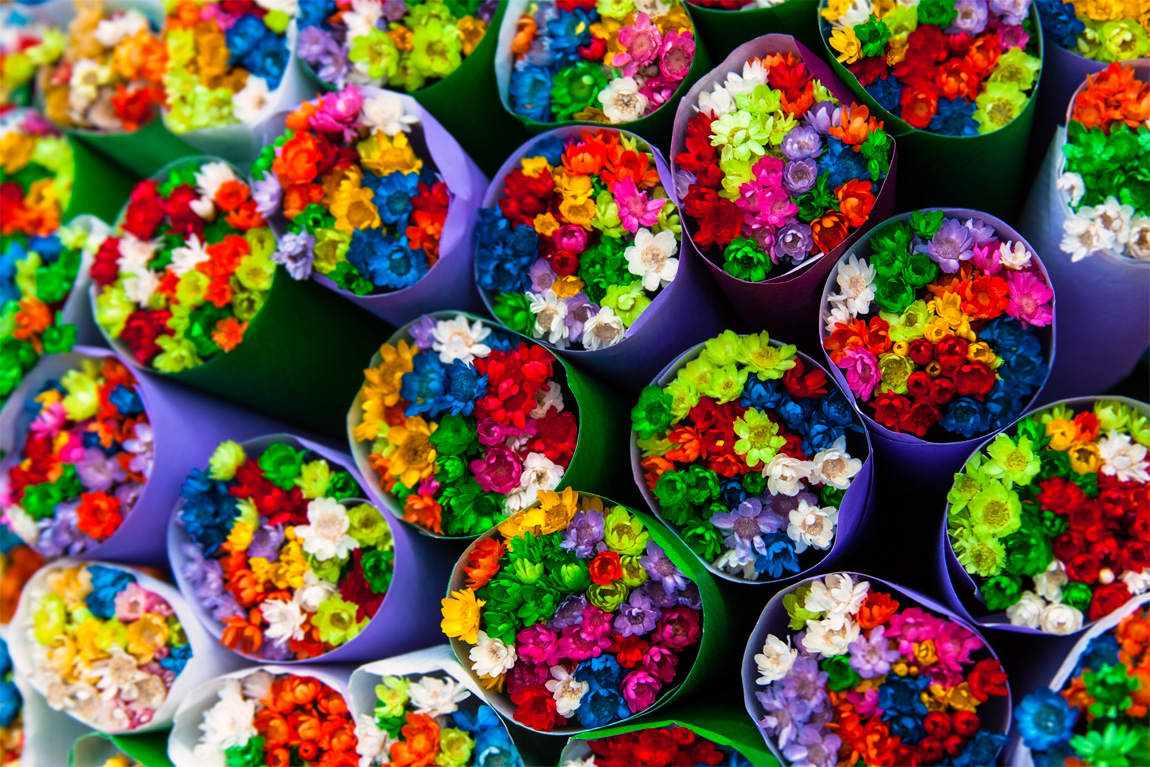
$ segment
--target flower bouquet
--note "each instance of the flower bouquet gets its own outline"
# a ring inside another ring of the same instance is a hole
[[[410,97],[373,88],[351,85],[303,104],[277,124],[275,143],[264,147],[253,168],[255,198],[282,235],[272,261],[283,264],[294,279],[314,278],[389,322],[402,324],[423,311],[449,305],[472,311],[481,305],[473,280],[472,232],[487,180],[446,130]]]
[[[635,135],[620,130],[567,128],[553,130],[528,142],[506,161],[487,190],[475,232],[477,280],[487,307],[506,327],[534,338],[600,372],[642,385],[684,345],[696,343],[718,329],[718,320],[695,254],[682,248],[679,212],[669,171],[658,151]]]
[[[494,68],[503,105],[534,134],[556,124],[605,123],[641,132],[656,139],[665,137],[671,126],[674,103],[709,65],[706,53],[696,39],[693,21],[683,0],[629,0],[597,4],[589,0],[509,0],[500,31]]]
[[[1109,389],[1130,372],[1147,347],[1145,330],[1150,324],[1150,198],[1147,192],[1148,173],[1140,146],[1150,141],[1150,59],[1111,65],[1081,83],[1066,107],[1067,128],[1058,128],[1027,203],[1019,227],[1042,254],[1058,297],[1059,350],[1044,397],[1048,399],[1095,394]]]
[[[175,0],[167,4],[163,35],[166,48],[163,73],[164,97],[163,125],[202,154],[220,157],[246,168],[262,147],[260,139],[263,123],[274,114],[292,108],[316,93],[294,55],[296,30],[293,18],[299,4],[280,0]]]
[[[34,100],[35,77],[38,68],[58,58],[65,44],[65,36],[58,28],[39,17],[34,6],[9,2],[0,8],[0,28],[4,33],[0,38],[0,113],[12,108],[31,106]]]
[[[488,700],[502,715],[533,731],[569,735],[629,719],[660,706],[698,683],[725,632],[725,609],[712,579],[677,539],[653,519],[603,498],[566,489],[561,492],[539,491],[538,503],[515,515],[471,544],[459,561],[451,579],[448,598],[442,600],[443,633],[450,637],[457,658],[489,693]]]
[[[869,0],[821,0],[822,36],[833,68],[897,139],[903,155],[904,172],[900,177],[900,205],[907,208],[945,204],[975,206],[1005,218],[1014,214],[1019,196],[1024,192],[1026,147],[1035,112],[1032,97],[1042,66],[1043,47],[1037,11],[1028,0],[932,0],[874,4]],[[967,172],[975,168],[994,167],[995,183],[985,184],[980,174]]]
[[[681,196],[687,233],[737,313],[750,327],[786,332],[806,345],[811,328],[796,321],[814,311],[818,290],[836,257],[855,239],[856,230],[893,212],[895,144],[864,106],[851,103],[850,93],[816,56],[789,36],[766,35],[738,47],[717,67],[699,80],[679,104],[671,154],[676,188]]]
[[[1146,460],[1150,437],[1150,406],[1130,400],[1081,399],[1064,401],[1031,413],[977,450],[955,478],[948,495],[945,553],[952,601],[981,625],[1050,634],[1071,634],[1115,611],[1133,597],[1150,589],[1150,519],[1144,514],[1150,501],[1150,461]]]
[[[746,709],[756,721],[774,755],[785,763],[832,767],[841,760],[883,767],[899,765],[992,765],[1006,741],[1010,723],[1010,693],[1007,676],[992,648],[973,630],[941,606],[913,592],[855,573],[833,573],[796,584],[775,595],[765,608],[744,654],[742,673]]]
[[[421,317],[394,335],[373,358],[362,387],[348,415],[348,433],[354,458],[373,496],[392,513],[425,534],[437,537],[472,539],[535,501],[537,491],[569,486],[602,483],[607,472],[622,460],[605,426],[620,416],[615,401],[601,386],[539,346],[473,316],[449,311]]]
[[[268,427],[262,419],[127,367],[123,360],[107,350],[79,346],[71,352],[47,356],[38,363],[1,413],[0,438],[11,451],[0,463],[0,529],[5,527],[46,559],[78,555],[161,567],[166,561],[165,552],[154,544],[166,527],[167,517],[176,500],[186,467],[211,448],[226,430],[247,435]]]
[[[96,320],[109,344],[141,368],[330,435],[342,432],[343,396],[350,398],[360,368],[354,361],[367,354],[366,329],[383,330],[383,324],[317,285],[294,281],[270,259],[278,247],[249,182],[226,162],[206,157],[192,157],[176,162],[135,186],[112,234],[99,246],[91,269],[92,297]],[[332,392],[332,396],[315,397],[320,390]]]
[[[172,569],[183,592],[195,595],[193,609],[206,629],[224,645],[249,659],[277,662],[310,661],[361,661],[385,651],[399,653],[436,639],[435,614],[415,609],[415,604],[434,598],[438,588],[420,581],[438,582],[434,557],[413,548],[410,535],[367,502],[349,457],[313,442],[279,434],[239,443],[228,440],[217,445],[205,468],[193,468],[185,482],[167,536]],[[437,572],[446,577],[447,562]]]
[[[50,708],[42,696],[31,687],[27,679],[16,672],[6,640],[0,635],[0,765],[11,767],[26,765],[30,767],[61,765],[68,763],[69,749],[73,740],[82,737],[91,730],[65,714]]]
[[[447,764],[456,767],[523,767],[524,762],[503,721],[486,701],[487,694],[456,660],[449,646],[442,645],[413,653],[374,662],[356,669],[351,678],[349,700],[354,715],[361,767],[376,765]]]
[[[823,290],[821,340],[833,375],[844,391],[849,391],[877,445],[914,467],[916,476],[937,478],[936,489],[946,484],[976,444],[1012,423],[1033,401],[1048,375],[1054,336],[1053,291],[1038,255],[1018,234],[996,218],[966,209],[919,210],[887,220],[849,250],[833,269]]]
[[[168,727],[182,697],[197,684],[236,665],[230,656],[197,624],[183,597],[175,588],[139,571],[122,565],[64,559],[41,569],[25,588],[11,627],[9,647],[17,672],[45,697],[49,706],[98,731],[109,733],[146,732]]]
[[[4,632],[13,615],[24,586],[44,563],[44,557],[27,545],[4,524],[0,524],[0,635]]]
[[[675,531],[713,574],[738,582],[768,583],[798,575],[823,562],[838,542],[849,540],[869,510],[873,473],[868,436],[843,394],[815,361],[763,333],[740,336],[729,330],[680,356],[642,393],[632,412],[631,457],[635,482],[658,517]]]
[[[1016,705],[1014,714],[1016,737],[1009,763],[1027,767],[1037,764],[1061,767],[1065,764],[1139,764],[1150,740],[1147,722],[1150,700],[1150,596],[1144,596],[1130,603],[1106,618],[1083,636],[1067,656],[1048,686],[1036,688]]]
[[[168,756],[175,767],[285,767],[293,763],[353,767],[359,763],[355,722],[349,709],[347,690],[348,670],[341,667],[309,666],[305,668],[267,665],[237,671],[205,682],[182,698],[168,742]]]

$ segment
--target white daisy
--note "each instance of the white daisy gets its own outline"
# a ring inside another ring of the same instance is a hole
[[[535,322],[532,331],[533,338],[545,340],[549,343],[565,349],[568,344],[568,336],[565,321],[568,311],[567,303],[550,289],[540,294],[526,292],[530,311],[535,315]]]
[[[478,675],[488,677],[498,677],[509,671],[515,664],[517,657],[514,645],[508,645],[498,638],[491,637],[480,630],[477,634],[477,644],[470,649],[469,657],[472,662],[472,669]]]
[[[465,315],[459,313],[453,320],[438,320],[432,333],[433,337],[432,349],[439,354],[440,361],[448,365],[457,359],[467,363],[478,357],[487,357],[492,350],[482,342],[490,335],[491,329],[478,320],[471,324]]]
[[[350,524],[347,511],[339,502],[331,498],[321,497],[309,502],[307,510],[308,525],[297,525],[294,529],[301,541],[304,552],[313,555],[319,562],[335,558],[342,559],[348,556],[359,544],[354,538],[347,534]]]
[[[674,257],[678,249],[678,242],[673,232],[666,230],[656,234],[645,228],[639,228],[635,235],[634,243],[625,250],[624,255],[627,261],[628,272],[641,278],[645,290],[654,291],[674,280],[679,264],[678,259]]]
[[[419,681],[412,682],[408,690],[409,698],[415,709],[415,714],[423,714],[433,717],[448,715],[458,710],[458,704],[472,695],[465,686],[450,676],[443,679],[424,675]]]
[[[624,339],[625,326],[621,318],[609,307],[601,307],[598,313],[585,322],[582,341],[587,350],[594,351],[616,345]]]
[[[613,79],[604,90],[599,93],[598,98],[605,116],[610,123],[616,124],[636,121],[643,116],[649,103],[647,97],[640,92],[638,83],[631,77]]]

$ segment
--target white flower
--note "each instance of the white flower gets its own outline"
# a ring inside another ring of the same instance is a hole
[[[87,679],[94,682],[102,700],[110,701],[118,696],[127,701],[135,700],[136,694],[136,685],[150,676],[149,673],[140,669],[134,657],[126,653],[119,645],[113,644],[108,648],[108,657],[92,663],[87,668]]]
[[[1068,216],[1064,222],[1064,235],[1060,245],[1062,250],[1071,255],[1071,262],[1077,262],[1099,251],[1111,250],[1116,242],[1114,233],[1108,230],[1093,218],[1093,210],[1084,206],[1079,211]]]
[[[346,509],[337,501],[331,498],[321,497],[309,502],[307,512],[309,525],[296,525],[295,532],[301,540],[304,552],[313,555],[318,561],[324,561],[334,558],[343,559],[359,546],[354,538],[347,534],[350,524]]]
[[[671,10],[671,6],[661,0],[636,0],[634,4],[636,13],[647,13],[651,19],[655,19],[656,17],[665,15]]]
[[[1136,596],[1144,593],[1150,589],[1150,569],[1145,569],[1141,571],[1128,570],[1118,577],[1125,584],[1132,595]]]
[[[806,632],[802,640],[803,647],[810,653],[828,657],[842,655],[847,652],[850,644],[858,638],[860,631],[859,624],[846,615],[840,619],[808,620]]]
[[[829,21],[833,29],[853,28],[866,22],[872,13],[872,3],[868,0],[853,0],[851,5],[839,18]]]
[[[729,71],[724,82],[724,87],[732,98],[752,92],[756,86],[767,84],[767,73],[760,60],[744,62],[741,74]]]
[[[1068,580],[1063,563],[1056,558],[1054,558],[1046,571],[1034,577],[1034,590],[1038,596],[1051,602],[1062,602],[1062,587]]]
[[[303,585],[293,594],[293,601],[297,602],[304,611],[311,613],[318,611],[319,606],[336,591],[336,585],[331,582],[319,577],[309,569],[304,576]]]
[[[209,259],[205,243],[201,242],[197,235],[192,234],[183,245],[175,248],[171,252],[171,261],[167,269],[179,277],[194,269],[199,264]]]
[[[201,196],[210,200],[214,200],[219,189],[223,184],[237,179],[233,170],[226,162],[218,161],[204,163],[195,174],[195,180],[198,192]]]
[[[857,612],[869,592],[869,582],[863,581],[855,583],[848,573],[831,573],[821,580],[811,582],[811,590],[804,602],[803,607],[807,611],[817,613],[825,613],[828,620],[839,620]]]
[[[678,267],[678,259],[674,257],[678,249],[678,242],[673,231],[665,230],[656,235],[646,228],[639,228],[635,235],[633,245],[627,247],[624,253],[629,273],[642,278],[644,290],[653,291],[669,284],[675,278]]]
[[[832,507],[819,508],[802,499],[798,508],[790,510],[787,534],[795,543],[795,553],[802,553],[809,547],[821,550],[828,550],[832,543],[839,510]]]
[[[1006,616],[1012,625],[1034,628],[1038,627],[1040,618],[1046,605],[1045,601],[1032,591],[1024,591],[1017,602],[1006,609]]]
[[[119,271],[123,274],[140,274],[148,271],[148,266],[160,244],[158,241],[149,241],[141,240],[130,234],[126,233],[120,239],[118,250],[119,254],[117,264]]]
[[[124,441],[122,445],[125,450],[133,454],[129,464],[129,470],[148,476],[150,476],[154,460],[154,433],[150,423],[141,421],[133,427],[133,438]]]
[[[13,533],[22,539],[27,545],[39,542],[40,532],[35,519],[25,512],[20,505],[5,507],[4,512],[6,516],[5,523]]]
[[[1108,196],[1102,204],[1094,207],[1094,219],[1106,229],[1114,233],[1116,242],[1120,245],[1124,245],[1128,242],[1130,235],[1130,225],[1135,209],[1130,205],[1120,203],[1114,196]]]
[[[755,560],[754,556],[743,556],[734,548],[725,550],[713,564],[715,568],[727,573],[740,576],[746,580],[754,581],[759,579],[760,575],[754,568]]]
[[[827,333],[831,333],[835,330],[838,323],[848,324],[853,316],[847,308],[845,303],[837,294],[831,296],[827,307],[825,311],[824,326]]]
[[[353,0],[351,4],[351,11],[342,13],[341,19],[347,28],[347,39],[352,41],[356,38],[368,35],[382,17],[382,4],[376,0]]]
[[[613,346],[622,341],[625,333],[625,326],[622,319],[617,315],[611,307],[601,307],[597,314],[587,320],[584,325],[582,341],[586,349],[592,351]]]
[[[472,324],[464,314],[458,314],[453,320],[438,320],[432,333],[433,337],[432,349],[439,354],[440,361],[449,365],[457,359],[469,364],[476,357],[487,357],[491,351],[490,347],[482,343],[492,332],[483,322],[477,320]]]
[[[261,115],[270,103],[270,92],[267,82],[261,77],[249,75],[243,88],[233,95],[233,113],[235,118],[242,123],[253,123],[258,121]]]
[[[1085,183],[1079,173],[1067,172],[1061,175],[1056,181],[1056,188],[1067,193],[1070,206],[1077,206],[1085,192]]]
[[[529,453],[523,462],[521,481],[519,487],[507,496],[505,503],[507,511],[511,512],[518,511],[529,506],[537,500],[538,490],[552,490],[556,488],[561,480],[563,473],[563,468],[557,465],[540,453]]]
[[[772,495],[784,495],[792,497],[798,494],[805,486],[803,480],[810,477],[813,466],[811,462],[798,460],[779,452],[764,468],[762,473],[768,480],[768,489]]]
[[[419,681],[412,682],[407,692],[416,714],[424,714],[433,717],[448,715],[458,710],[457,704],[467,699],[472,694],[462,683],[449,676],[443,679],[424,675]]]
[[[356,726],[355,730],[357,739],[356,751],[360,758],[360,767],[370,767],[374,764],[385,764],[390,761],[389,752],[391,741],[389,734],[377,726],[374,719],[371,715],[361,713],[356,716]]]
[[[265,697],[273,682],[275,677],[269,672],[262,670],[256,670],[242,678],[241,685],[244,698],[256,700],[261,700]]]
[[[533,418],[543,418],[553,406],[557,413],[562,412],[565,408],[562,389],[559,383],[553,380],[549,380],[543,386],[535,397],[536,405],[529,415]]]
[[[797,649],[790,647],[789,642],[784,642],[774,635],[768,635],[763,647],[763,652],[755,655],[754,659],[757,665],[760,676],[755,682],[760,685],[767,685],[787,676],[797,656]]]
[[[265,631],[266,636],[276,645],[283,646],[290,640],[302,640],[306,636],[303,628],[307,620],[308,616],[294,599],[290,601],[274,599],[261,602],[260,611],[263,618],[269,625]]]
[[[735,106],[733,95],[726,89],[717,83],[713,87],[712,92],[700,91],[698,102],[697,111],[713,113],[716,119],[734,110]]]
[[[582,698],[589,688],[589,683],[577,681],[571,673],[562,666],[554,666],[549,669],[552,677],[545,685],[552,694],[556,702],[558,715],[565,717],[571,717],[579,708]]]
[[[203,734],[200,742],[204,745],[222,752],[230,748],[244,745],[258,734],[253,725],[257,703],[256,699],[247,699],[243,696],[241,684],[238,680],[229,678],[223,681],[219,694],[219,701],[206,712],[199,727]]]
[[[513,645],[508,645],[498,638],[490,637],[484,631],[479,631],[477,635],[477,644],[470,649],[469,657],[472,662],[472,669],[477,675],[489,677],[498,677],[511,670],[516,661],[517,655]]]
[[[601,103],[604,114],[608,121],[615,124],[635,121],[643,116],[649,103],[647,97],[640,92],[638,83],[631,77],[613,79],[604,90],[599,93],[598,99]]]
[[[256,4],[269,11],[279,11],[290,17],[294,17],[298,13],[299,9],[297,0],[256,0]]]
[[[813,464],[810,476],[813,483],[826,485],[842,490],[847,490],[850,486],[852,478],[858,474],[862,466],[862,461],[851,457],[846,449],[846,436],[841,436],[826,450],[817,452],[813,460]]]
[[[1111,429],[1107,436],[1099,440],[1098,445],[1103,464],[1101,469],[1103,474],[1116,477],[1121,482],[1131,481],[1144,484],[1150,482],[1150,473],[1146,470],[1150,464],[1147,460],[1147,447],[1133,442],[1130,436]]]
[[[418,116],[406,113],[403,100],[396,93],[380,90],[378,94],[369,96],[365,98],[359,119],[362,124],[373,129],[383,130],[388,136],[393,136],[400,132],[409,132],[412,126],[419,123]]]
[[[1125,255],[1144,261],[1150,261],[1150,216],[1140,215],[1135,215],[1132,219],[1129,239],[1126,245]]]
[[[81,59],[73,65],[69,81],[69,104],[73,110],[81,111],[96,98],[100,86],[109,83],[111,78],[111,69],[92,59]]]
[[[216,211],[215,205],[212,199],[205,197],[200,197],[189,202],[189,209],[199,217],[206,221],[210,221],[214,219]]]
[[[147,305],[159,284],[159,279],[153,272],[144,271],[132,274],[124,278],[122,287],[127,298],[141,306]]]
[[[853,254],[839,265],[836,280],[842,292],[831,300],[841,300],[852,315],[856,316],[868,313],[875,296],[875,288],[876,270],[864,259],[860,260]]]
[[[1060,635],[1072,634],[1083,627],[1083,614],[1077,609],[1069,605],[1061,603],[1053,603],[1047,605],[1042,611],[1039,617],[1039,627],[1044,633]]]
[[[113,18],[106,18],[99,21],[94,32],[96,38],[105,48],[113,48],[124,39],[149,28],[148,18],[136,10],[130,10]]]
[[[1032,255],[1023,242],[1017,241],[1012,243],[1004,242],[1000,242],[999,253],[1000,261],[1003,267],[1012,270],[1022,270],[1030,264]]]
[[[526,293],[531,311],[535,316],[535,323],[533,327],[533,337],[545,340],[549,343],[565,349],[568,344],[568,339],[565,321],[568,312],[568,308],[564,299],[558,297],[552,290],[548,289],[541,295],[530,292]]]

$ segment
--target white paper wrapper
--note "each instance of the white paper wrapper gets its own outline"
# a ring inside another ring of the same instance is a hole
[[[95,564],[132,573],[141,587],[158,594],[169,603],[180,622],[192,648],[192,656],[174,681],[163,704],[156,711],[152,721],[130,732],[148,732],[163,729],[170,724],[180,702],[189,691],[205,680],[239,667],[243,663],[215,641],[202,627],[177,589],[134,568],[107,562],[82,562],[72,559],[60,559],[38,571],[29,582],[22,593],[10,627],[9,648],[15,668],[38,693],[44,695],[49,679],[34,672],[35,666],[33,650],[37,643],[32,634],[33,620],[39,598],[47,592],[47,575],[57,570],[84,564]],[[68,716],[95,729],[113,733],[129,732],[125,729],[104,729],[84,721],[72,711],[66,711]],[[55,767],[66,763],[66,758],[55,763]]]
[[[89,728],[61,712],[51,708],[40,694],[34,690],[26,678],[17,672],[14,680],[23,700],[22,711],[24,734],[24,747],[19,763],[21,767],[61,767],[68,764],[69,751],[74,741],[92,733]]]
[[[371,716],[374,710],[376,697],[374,690],[381,676],[403,676],[444,672],[465,686],[474,695],[486,701],[484,692],[455,658],[454,654],[447,644],[434,647],[367,664],[355,669],[350,678],[350,705],[354,715],[365,714]]]
[[[114,743],[110,740],[97,733],[88,733],[75,740],[70,753],[68,763],[69,767],[102,767],[106,761],[113,758],[121,753]]]

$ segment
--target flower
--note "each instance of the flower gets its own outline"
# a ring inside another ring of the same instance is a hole
[[[831,298],[844,304],[848,312],[853,316],[865,314],[869,311],[870,303],[874,298],[874,282],[876,274],[874,268],[852,254],[847,260],[839,265],[836,280],[842,292]]]
[[[664,231],[653,235],[648,229],[642,228],[635,233],[634,244],[625,250],[628,272],[642,278],[644,289],[655,290],[670,283],[674,279],[678,266],[678,259],[673,257],[679,247],[674,232]]]
[[[761,654],[756,654],[754,659],[759,671],[760,676],[755,682],[760,685],[766,685],[772,682],[785,678],[788,674],[797,656],[798,651],[773,635],[768,635]]]
[[[1150,481],[1150,474],[1147,470],[1150,464],[1147,460],[1147,447],[1133,442],[1129,435],[1112,430],[1097,443],[1102,461],[1101,473],[1114,477],[1123,482],[1133,481],[1145,484]]]
[[[589,689],[588,683],[578,681],[563,666],[552,666],[550,670],[551,678],[545,684],[546,689],[552,693],[556,703],[556,711],[560,716],[569,717],[577,711],[583,697]]]
[[[442,630],[448,637],[457,638],[470,644],[476,644],[480,609],[487,601],[477,599],[473,591],[465,589],[453,592],[451,596],[442,600],[443,615]]]
[[[408,695],[417,715],[426,715],[432,717],[439,717],[458,711],[458,704],[472,695],[462,684],[451,678],[440,679],[432,676],[424,676],[419,680],[411,683],[408,689]]]
[[[348,534],[350,524],[346,508],[331,498],[319,498],[308,503],[307,510],[308,524],[296,526],[295,531],[302,541],[304,551],[322,561],[334,558],[342,559],[348,556],[352,550],[358,548],[358,542]]]
[[[498,639],[490,637],[480,630],[477,634],[477,644],[469,650],[469,657],[472,662],[472,668],[478,676],[495,677],[501,676],[511,670],[516,661],[516,651],[514,646],[510,646]]]
[[[602,105],[603,113],[608,122],[616,124],[635,121],[646,112],[650,103],[646,95],[640,92],[639,85],[633,77],[621,77],[610,81],[605,89],[599,93],[598,100]]]
[[[268,624],[266,632],[267,637],[277,644],[282,645],[286,644],[288,640],[301,640],[305,638],[304,628],[307,617],[300,605],[294,601],[274,600],[267,600],[260,604],[260,611],[263,618]]]

